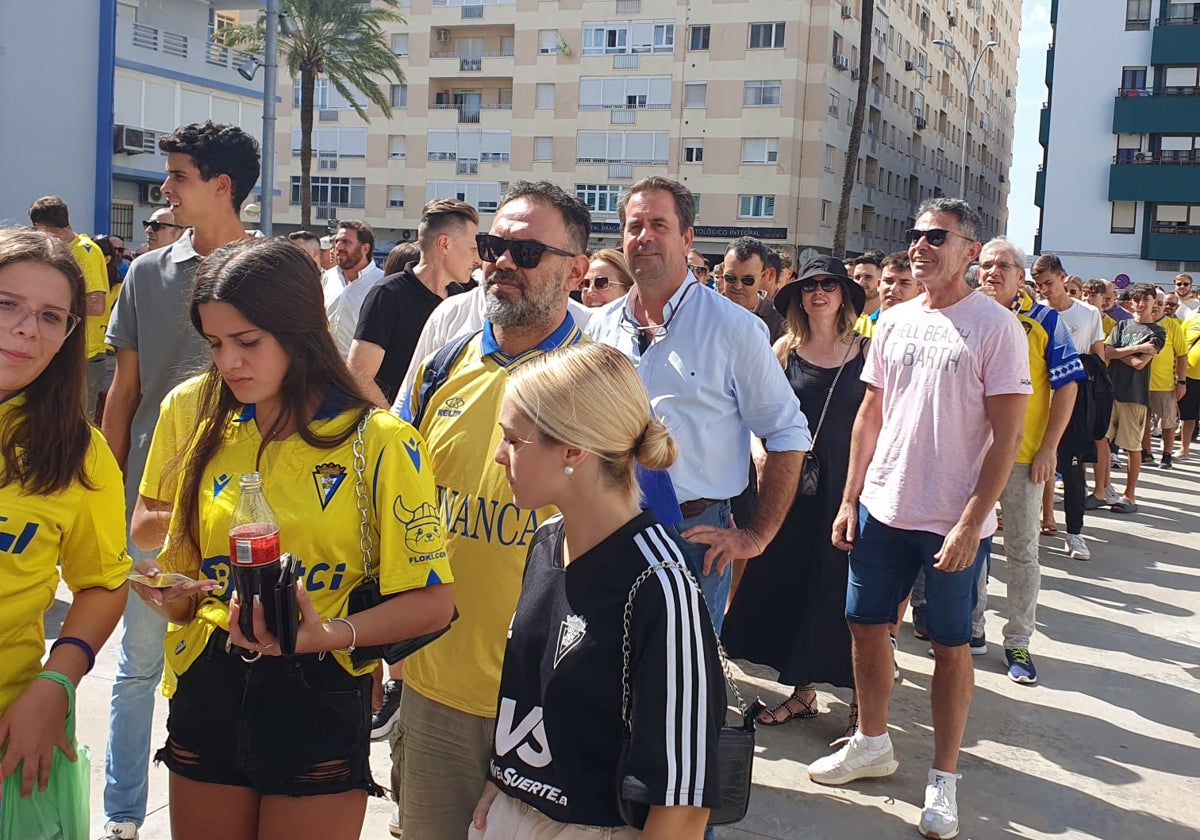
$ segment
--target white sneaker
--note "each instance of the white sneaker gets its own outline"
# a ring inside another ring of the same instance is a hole
[[[1091,559],[1090,551],[1084,538],[1079,534],[1070,534],[1068,533],[1066,537],[1066,549],[1070,557],[1077,560],[1086,561]]]
[[[1104,491],[1105,497],[1105,505],[1111,505],[1121,502],[1122,497],[1115,489],[1112,485],[1106,486]]]
[[[103,840],[138,840],[139,836],[138,828],[137,824],[130,822],[121,822],[109,821],[105,826],[105,835]]]
[[[898,769],[889,735],[884,748],[870,751],[866,746],[865,737],[859,731],[843,747],[833,754],[821,758],[811,763],[808,769],[809,775],[813,782],[825,785],[841,785],[857,779],[889,776]]]
[[[925,795],[924,807],[919,824],[919,831],[922,836],[936,840],[948,840],[957,836],[959,832],[958,810],[956,800],[956,785],[959,775],[945,774],[931,769]]]

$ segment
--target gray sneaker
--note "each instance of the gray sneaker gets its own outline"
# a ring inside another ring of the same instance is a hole
[[[959,832],[958,810],[956,800],[956,784],[960,776],[943,774],[931,769],[925,795],[924,807],[919,824],[919,831],[922,836],[934,840],[949,840],[957,836]]]
[[[835,753],[812,762],[808,769],[809,775],[813,782],[824,785],[841,785],[858,779],[890,776],[898,769],[889,735],[885,747],[877,750],[868,750],[861,735],[855,735]]]
[[[104,828],[105,834],[103,840],[139,840],[139,833],[137,824],[132,822],[123,822],[109,821]]]
[[[1066,550],[1071,558],[1083,561],[1087,561],[1091,559],[1091,554],[1088,546],[1084,538],[1079,534],[1070,534],[1068,533],[1066,537]]]

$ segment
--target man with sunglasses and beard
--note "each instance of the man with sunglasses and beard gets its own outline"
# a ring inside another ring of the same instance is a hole
[[[957,837],[959,827],[956,791],[959,752],[975,687],[970,642],[977,581],[996,527],[995,505],[1006,483],[1021,442],[1026,404],[1032,391],[1025,333],[1010,311],[985,295],[974,293],[965,281],[965,270],[980,254],[978,213],[962,199],[934,198],[920,206],[915,227],[907,233],[913,278],[924,285],[925,295],[880,317],[861,379],[869,386],[854,424],[848,477],[831,538],[837,548],[850,551],[846,611],[854,643],[854,672],[860,713],[858,730],[840,750],[809,765],[809,775],[816,783],[840,786],[856,779],[891,775],[898,768],[888,731],[888,703],[893,684],[893,648],[888,634],[901,601],[921,569],[926,579],[926,629],[932,641],[935,663],[931,693],[935,748],[918,830],[927,838]]]
[[[168,207],[164,207],[157,210],[142,224],[147,237],[148,250],[154,250],[171,245],[179,239],[187,228],[176,223],[173,211]]]
[[[599,311],[588,325],[589,337],[623,351],[637,367],[657,413],[662,414],[681,451],[669,472],[679,497],[683,522],[673,527],[682,551],[699,581],[715,628],[720,633],[735,561],[757,557],[776,534],[793,502],[804,454],[812,443],[804,416],[768,341],[767,326],[751,311],[758,297],[743,309],[700,283],[689,269],[687,255],[693,244],[694,196],[683,184],[653,175],[634,184],[618,203],[626,259],[636,282],[629,295]],[[744,528],[730,527],[730,501],[746,488],[750,465],[750,434],[762,438],[766,452],[758,478],[758,498],[752,521]],[[727,256],[726,274],[736,263],[736,249]]]
[[[528,749],[538,749],[536,730],[522,734],[523,721],[505,721],[506,728],[497,733],[497,697],[507,629],[519,596],[528,546],[539,524],[555,513],[552,507],[526,511],[517,507],[503,466],[492,460],[501,435],[496,422],[510,371],[541,355],[583,339],[568,310],[568,294],[579,286],[588,269],[589,211],[580,201],[549,182],[516,181],[501,200],[488,233],[477,235],[478,258],[483,264],[484,326],[457,350],[437,388],[423,387],[427,358],[402,404],[402,416],[414,422],[425,440],[438,483],[439,519],[445,531],[446,547],[455,574],[456,603],[461,615],[448,633],[404,661],[405,688],[400,704],[400,812],[404,836],[433,840],[463,840],[486,780],[493,743],[528,742]]]

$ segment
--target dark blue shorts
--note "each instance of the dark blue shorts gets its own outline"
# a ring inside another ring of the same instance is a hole
[[[860,504],[857,540],[849,555],[849,572],[845,615],[848,621],[855,624],[889,624],[896,621],[899,606],[909,593],[919,570],[924,569],[926,580],[926,626],[931,640],[945,646],[968,645],[972,632],[972,614],[977,602],[977,580],[990,551],[990,539],[981,541],[975,563],[966,570],[950,573],[934,569],[934,556],[942,547],[944,536],[932,532],[905,530],[890,527],[874,519]]]

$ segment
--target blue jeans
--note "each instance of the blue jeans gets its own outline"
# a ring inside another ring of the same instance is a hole
[[[689,567],[699,582],[716,634],[720,635],[723,623],[724,613],[732,582],[732,565],[726,567],[725,571],[719,574],[714,570],[708,575],[703,575],[704,556],[709,546],[684,539],[681,534],[693,526],[708,525],[724,528],[729,527],[730,505],[728,499],[711,505],[697,516],[687,519],[670,529]]]
[[[110,712],[110,730],[105,762],[104,810],[108,821],[132,822],[140,826],[145,818],[148,794],[148,769],[155,696],[162,678],[166,621],[153,612],[130,590],[122,621],[123,630]],[[157,556],[157,552],[139,551],[131,543],[128,547],[134,563]]]

